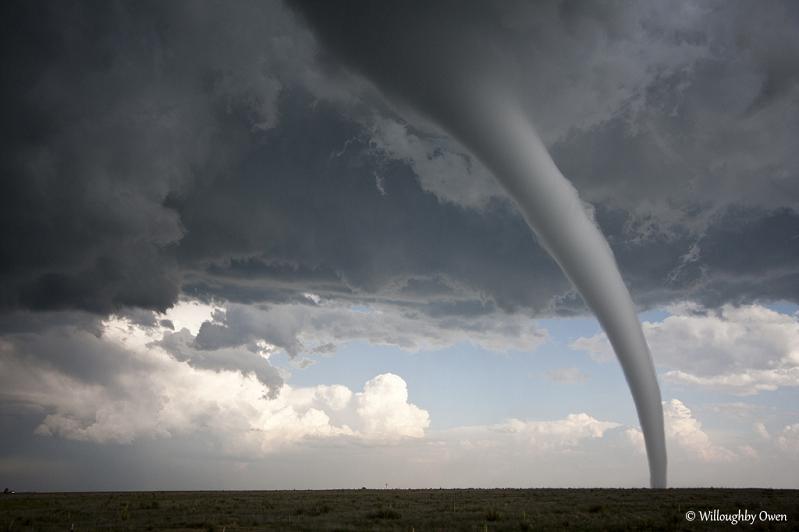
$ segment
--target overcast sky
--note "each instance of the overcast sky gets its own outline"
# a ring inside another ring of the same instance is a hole
[[[306,25],[314,15],[307,2],[11,2],[0,4],[2,141],[0,147],[0,484],[18,490],[411,487],[647,486],[649,478],[638,419],[619,365],[600,327],[489,172],[460,144],[385,89],[393,65],[381,63],[377,82],[351,68],[351,57],[371,58],[373,42],[345,54]],[[450,54],[457,24],[468,27],[468,46],[456,49],[457,68],[483,68],[513,88],[560,169],[571,180],[612,248],[638,309],[662,386],[671,482],[674,486],[799,487],[799,9],[795,2],[440,2],[430,8],[413,2],[379,3],[398,31],[434,31]],[[328,14],[333,22],[375,38],[358,2],[340,2]],[[449,66],[428,73],[446,78]]]

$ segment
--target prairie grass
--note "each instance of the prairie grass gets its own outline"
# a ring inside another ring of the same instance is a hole
[[[687,522],[684,517],[687,510],[712,510],[733,513],[740,509],[788,514],[788,523],[759,523],[746,529],[794,530],[799,522],[799,490],[736,489],[680,489],[658,490],[620,489],[556,489],[362,490],[320,491],[178,492],[62,493],[20,493],[0,496],[0,531],[102,530],[237,531],[277,530],[298,531],[445,531],[558,530],[708,530],[723,528],[726,523]]]

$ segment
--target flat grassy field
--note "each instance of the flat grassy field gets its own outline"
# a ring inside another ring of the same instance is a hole
[[[311,531],[356,530],[417,531],[453,530],[474,531],[513,530],[682,530],[754,529],[799,530],[799,490],[731,489],[671,489],[667,490],[615,489],[480,489],[380,490],[361,489],[320,491],[170,492],[26,493],[0,496],[0,530],[133,530],[214,531],[291,530]],[[700,512],[716,510],[726,514],[748,511],[751,515],[764,511],[772,516],[782,514],[787,521],[766,520],[732,525],[725,521],[703,521]],[[694,521],[686,520],[686,512],[694,511]]]

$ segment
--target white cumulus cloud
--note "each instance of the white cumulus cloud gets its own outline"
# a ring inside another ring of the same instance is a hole
[[[399,436],[420,437],[424,435],[424,429],[428,427],[430,422],[428,413],[413,404],[408,403],[408,392],[406,383],[402,378],[394,374],[388,373],[377,376],[366,383],[362,393],[357,394],[356,401],[356,410],[359,416],[363,421],[363,433],[370,436],[379,437],[394,437]]]
[[[430,421],[428,412],[409,402],[408,386],[400,376],[388,373],[379,375],[367,382],[362,392],[354,392],[344,385],[328,385],[270,388],[253,372],[226,367],[208,367],[192,365],[175,357],[159,344],[151,342],[155,329],[135,325],[120,319],[111,319],[103,323],[102,333],[99,337],[87,332],[71,331],[87,352],[100,352],[110,366],[103,371],[81,372],[69,367],[59,367],[30,355],[23,344],[2,343],[0,387],[6,400],[34,407],[45,414],[36,430],[36,434],[89,442],[126,444],[145,439],[159,439],[193,435],[206,440],[225,456],[259,457],[285,447],[308,441],[345,443],[349,441],[378,444],[389,441],[423,437]],[[76,368],[101,360],[92,354],[86,361],[76,361]]]
[[[701,422],[695,418],[690,408],[678,399],[663,402],[664,421],[667,443],[672,457],[677,456],[679,460],[698,460],[704,462],[728,462],[737,458],[736,454],[723,446],[715,444],[710,437],[702,428]],[[644,452],[644,442],[643,435],[638,428],[629,428],[625,430],[625,437],[642,453]]]
[[[777,439],[777,444],[780,449],[793,453],[799,456],[799,423],[786,426],[778,436]]]
[[[705,310],[689,304],[670,307],[671,315],[660,322],[647,322],[643,324],[644,332],[657,365],[666,369],[665,378],[670,381],[730,392],[739,395],[750,395],[783,387],[799,386],[799,317],[778,312],[760,305],[731,306],[726,305],[717,310]],[[570,346],[574,349],[585,351],[596,360],[604,361],[613,358],[612,350],[604,333],[592,337],[576,339]]]
[[[607,430],[619,427],[619,423],[607,421],[601,421],[585,413],[569,414],[566,418],[552,421],[524,421],[517,419],[512,419],[503,424],[496,426],[495,430],[520,436],[535,448],[546,450],[551,449],[574,447],[583,440],[602,438]]]

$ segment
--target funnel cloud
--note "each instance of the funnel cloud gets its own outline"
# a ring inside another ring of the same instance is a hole
[[[514,86],[513,63],[498,53],[502,32],[480,26],[489,5],[436,2],[433,6],[418,2],[332,2],[298,1],[293,4],[314,29],[323,46],[351,68],[366,76],[395,103],[419,111],[460,142],[489,169],[517,204],[528,225],[596,315],[616,353],[632,393],[644,437],[653,489],[667,487],[667,465],[661,396],[651,356],[629,294],[608,243],[587,214],[576,190],[559,170],[535,130]]]

